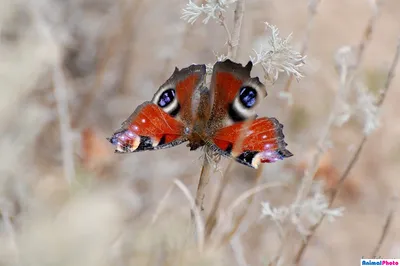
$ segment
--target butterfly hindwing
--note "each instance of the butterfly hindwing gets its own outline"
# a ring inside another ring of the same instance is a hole
[[[283,127],[276,118],[268,118],[264,117],[250,121],[249,125],[245,125],[246,122],[240,122],[224,128],[217,131],[213,138],[214,145],[217,147],[221,154],[229,157],[233,157],[237,161],[250,167],[257,168],[260,163],[271,163],[292,156],[292,153],[285,148],[287,145],[284,140]],[[239,139],[242,135],[242,143],[240,143]],[[235,145],[239,145],[239,147],[235,147]]]
[[[187,140],[181,137],[183,128],[183,124],[171,116],[156,105],[150,102],[146,102],[139,106],[138,106],[134,113],[123,123],[121,128],[115,132],[109,140],[112,144],[116,146],[116,151],[121,153],[160,149],[175,146]]]
[[[187,138],[183,136],[185,128],[191,126],[193,114],[192,101],[194,92],[198,88],[203,86],[205,75],[205,65],[192,65],[181,70],[176,68],[172,75],[159,89],[155,94],[151,101],[141,104],[113,135],[109,140],[112,144],[116,146],[116,152],[133,152],[168,148],[185,142]]]

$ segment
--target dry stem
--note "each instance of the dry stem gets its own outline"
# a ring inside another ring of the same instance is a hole
[[[303,55],[305,55],[308,49],[309,39],[315,17],[317,13],[317,8],[320,3],[323,0],[311,0],[309,4],[308,11],[308,19],[306,28],[301,47],[300,52]],[[291,85],[295,76],[291,75],[290,76],[285,86],[284,90],[285,92],[289,92]]]
[[[228,39],[228,57],[234,60],[236,57],[239,44],[240,35],[242,22],[244,13],[244,8],[245,0],[238,0],[236,6],[234,20],[234,27],[233,31],[231,35],[229,30],[221,13],[220,20],[225,29],[227,33]],[[225,173],[222,178],[217,194],[210,213],[207,219],[206,226],[206,238],[210,235],[216,223],[216,216],[222,196],[222,193],[228,182],[227,174],[230,170],[232,161],[230,161]],[[199,200],[197,203],[202,203],[204,199],[204,186],[208,183],[209,179],[209,164],[207,156],[205,158],[199,182],[198,191]],[[240,137],[238,142],[241,144],[235,145],[237,148],[241,146],[242,138],[244,137]],[[235,42],[232,46],[232,38],[234,38]],[[247,124],[243,126],[247,129],[248,125]],[[203,191],[203,193],[199,193],[199,190]],[[197,201],[197,195],[196,198]]]
[[[174,182],[182,191],[190,203],[192,212],[194,215],[194,219],[196,223],[197,235],[198,247],[200,252],[202,252],[204,248],[204,235],[205,237],[204,230],[204,223],[199,210],[195,203],[195,201],[192,196],[189,190],[180,180],[176,179],[175,178]]]
[[[388,214],[385,221],[384,227],[383,227],[381,235],[377,244],[372,253],[371,258],[375,258],[377,255],[386,237],[392,222],[393,218],[394,211],[395,210],[391,209]]]
[[[208,156],[207,157],[207,152],[205,149],[204,159],[202,167],[199,181],[196,196],[195,202],[198,207],[202,213],[204,211],[204,207],[205,189],[210,179],[210,167],[211,167]]]
[[[367,140],[367,136],[365,134],[362,139],[357,148],[357,150],[350,161],[340,179],[337,185],[333,191],[330,201],[329,207],[331,207],[337,196],[343,183],[358,160],[362,150]],[[396,70],[399,59],[400,53],[400,37],[399,37],[397,46],[395,54],[390,68],[388,73],[382,93],[380,98],[377,103],[377,107],[380,108],[382,105],[385,99]],[[306,238],[299,250],[295,258],[295,263],[298,264],[307,247],[310,240],[314,234],[316,230],[320,225],[326,216],[323,214],[317,224],[313,226],[310,230],[310,234]]]
[[[60,137],[61,139],[62,153],[64,174],[66,179],[69,184],[71,184],[75,178],[75,170],[73,152],[73,144],[71,138],[72,134],[70,126],[70,120],[68,108],[68,101],[66,80],[60,62],[57,62],[54,67],[53,72],[53,78],[55,90],[55,96],[57,104],[57,109],[59,118],[60,128]]]
[[[56,103],[60,126],[60,136],[62,152],[63,165],[64,177],[70,185],[75,179],[75,170],[73,148],[71,127],[70,126],[70,117],[68,109],[68,103],[67,84],[62,65],[62,51],[59,50],[56,61],[53,66],[53,80]],[[61,49],[56,39],[53,35],[49,26],[36,8],[32,8],[34,16],[36,20],[39,29],[45,38],[52,44],[58,45],[58,49]]]
[[[238,0],[236,3],[236,8],[234,12],[234,27],[233,32],[231,38],[231,49],[228,53],[228,57],[232,58],[236,58],[237,56],[237,51],[239,46],[241,29],[244,14],[245,8],[245,1],[243,0]]]
[[[237,206],[236,204],[240,203],[240,200],[243,200],[244,197],[247,198],[247,206],[243,209],[241,213],[235,217],[233,223],[233,227],[228,233],[224,235],[222,239],[221,244],[222,245],[232,240],[238,230],[239,230],[240,226],[244,220],[245,217],[249,211],[254,199],[256,193],[263,190],[261,186],[260,185],[260,189],[257,189],[259,182],[261,181],[263,165],[260,165],[257,171],[256,177],[254,181],[254,188],[249,191],[251,192],[242,194],[243,195],[238,198],[239,201],[233,203],[234,205],[229,206],[228,210],[233,211],[233,208]]]
[[[161,212],[164,207],[167,200],[170,196],[172,193],[174,186],[172,185],[167,191],[157,206],[157,207],[152,217],[151,224],[152,226],[155,223],[159,216]]]

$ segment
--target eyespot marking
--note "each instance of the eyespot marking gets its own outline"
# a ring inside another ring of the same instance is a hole
[[[257,99],[257,92],[254,88],[247,86],[240,88],[239,99],[241,103],[245,108],[249,108],[253,107],[256,103]]]
[[[162,93],[160,96],[157,104],[162,108],[163,108],[169,105],[174,101],[175,97],[175,90],[171,88],[172,89],[168,89],[163,92]]]

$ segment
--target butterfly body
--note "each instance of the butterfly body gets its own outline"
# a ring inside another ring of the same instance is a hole
[[[190,150],[195,150],[203,146],[207,146],[221,155],[232,158],[241,163],[254,168],[258,167],[259,163],[268,163],[283,159],[292,155],[285,147],[284,137],[281,124],[274,118],[258,118],[254,110],[267,94],[265,88],[258,78],[251,78],[250,73],[252,66],[251,61],[245,66],[227,60],[215,63],[209,89],[206,85],[206,65],[192,65],[181,70],[176,69],[170,78],[160,87],[151,100],[138,106],[134,112],[108,140],[116,147],[116,152],[122,153],[164,149],[186,142]]]

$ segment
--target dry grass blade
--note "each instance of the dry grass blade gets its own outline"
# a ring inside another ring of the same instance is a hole
[[[199,251],[202,252],[204,248],[204,240],[205,236],[204,231],[204,223],[200,212],[195,203],[195,201],[189,190],[180,180],[176,179],[175,178],[174,182],[181,190],[189,201],[192,211],[194,215],[194,219],[196,224],[197,235],[198,247]]]
[[[174,187],[173,185],[169,187],[169,188],[157,206],[157,207],[152,217],[151,224],[152,226],[155,223],[164,207],[168,198],[169,198],[172,193]]]
[[[227,173],[229,173],[232,166],[232,161],[230,161],[228,166],[222,177],[222,179],[218,187],[216,196],[212,205],[212,207],[206,221],[206,229],[205,227],[206,238],[209,238],[217,222],[217,214],[222,197],[223,192],[227,184],[229,179]]]
[[[238,230],[239,230],[240,226],[244,220],[244,219],[249,211],[254,199],[254,195],[258,192],[250,191],[250,193],[244,193],[232,204],[228,207],[228,218],[230,216],[229,215],[233,215],[233,208],[239,204],[244,200],[247,199],[247,205],[240,214],[236,216],[233,223],[233,227],[228,233],[223,236],[221,243],[222,245],[232,240]],[[257,189],[258,185],[261,180],[262,175],[263,165],[261,165],[257,170],[257,171],[256,177],[254,182],[255,184],[255,188],[253,189]]]
[[[233,238],[230,244],[231,247],[235,258],[238,265],[241,266],[245,266],[249,265],[246,261],[246,259],[244,253],[244,249],[242,244],[240,241],[239,237],[234,237],[236,238]]]
[[[361,141],[358,146],[356,151],[352,158],[348,164],[337,185],[335,189],[333,190],[332,195],[330,201],[329,207],[331,207],[336,198],[341,187],[344,182],[348,176],[350,172],[358,160],[360,155],[367,140],[367,135],[364,135]],[[385,100],[387,93],[389,89],[395,73],[398,63],[400,55],[400,38],[399,36],[396,51],[391,64],[385,83],[381,96],[377,103],[377,107],[380,108]],[[310,230],[311,233],[307,236],[305,241],[302,244],[297,254],[296,253],[295,261],[298,265],[303,255],[308,244],[313,235],[324,219],[326,215],[322,215],[318,223],[313,226]]]
[[[237,207],[247,199],[250,198],[256,194],[263,191],[264,190],[275,187],[285,186],[285,184],[277,182],[271,183],[269,183],[271,182],[259,185],[258,185],[244,192],[231,203],[227,208],[227,213],[232,213],[235,208]]]

